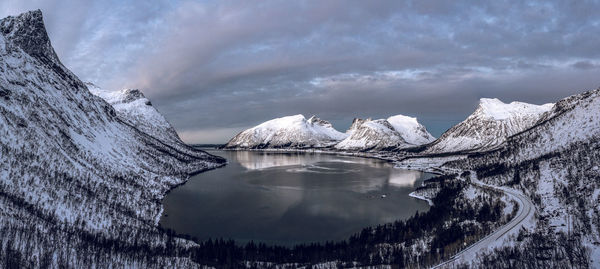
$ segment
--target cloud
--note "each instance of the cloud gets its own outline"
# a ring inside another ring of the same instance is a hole
[[[207,129],[185,130],[179,132],[179,137],[183,140],[193,144],[207,144],[214,143],[216,144],[223,143],[223,137],[228,137],[232,134],[237,134],[244,130],[244,128],[211,128]]]
[[[582,60],[584,61],[578,61],[572,64],[571,66],[577,69],[582,69],[584,70],[597,68],[599,67],[598,64],[592,63],[593,62]]]
[[[239,130],[275,117],[301,113],[308,116],[314,114],[331,121],[340,130],[347,128],[353,117],[385,117],[396,114],[415,115],[437,135],[472,112],[480,97],[498,97],[505,101],[519,100],[537,103],[549,102],[577,92],[598,87],[597,74],[600,40],[592,37],[600,35],[600,22],[594,12],[600,8],[598,2],[527,1],[516,3],[512,1],[475,2],[467,1],[255,1],[174,1],[158,3],[143,1],[112,2],[48,1],[4,1],[0,5],[1,15],[15,14],[26,9],[42,8],[52,41],[64,63],[84,80],[91,80],[108,89],[127,87],[141,88],[188,142],[225,142]]]

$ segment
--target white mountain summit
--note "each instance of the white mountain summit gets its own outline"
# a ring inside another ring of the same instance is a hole
[[[100,88],[92,83],[86,82],[86,85],[92,94],[100,97],[113,106],[119,116],[128,123],[137,128],[137,129],[163,141],[163,142],[183,144],[176,131],[171,125],[157,109],[153,107],[149,99],[147,99],[141,91],[137,89],[125,89],[118,91],[108,91]]]
[[[481,98],[477,110],[462,122],[452,127],[425,149],[425,153],[456,152],[461,151],[489,149],[502,143],[510,136],[520,132],[532,126],[536,123],[543,113],[549,111],[553,106],[553,104],[536,105],[520,102],[512,102],[507,104],[497,99]]]
[[[419,123],[415,117],[411,117],[402,115],[390,116],[387,120],[402,137],[407,143],[414,145],[420,145],[429,143],[435,140],[435,137],[432,136],[423,125]]]
[[[397,115],[385,119],[371,120],[355,119],[352,125],[347,132],[350,136],[339,143],[335,147],[336,149],[353,151],[356,150],[360,151],[371,150],[381,150],[393,148],[405,148],[429,143],[435,139],[426,129],[424,126],[419,123],[416,118],[401,115]]]
[[[347,134],[342,133],[334,129],[330,123],[313,116],[307,120],[303,115],[298,115],[283,117],[270,120],[240,133],[233,138],[226,144],[225,148],[245,148],[249,149],[268,148],[321,148],[331,146],[346,138]]]

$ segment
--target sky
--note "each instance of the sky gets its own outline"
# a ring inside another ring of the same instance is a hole
[[[398,114],[416,117],[435,137],[465,118],[477,108],[479,97],[498,98],[504,102],[521,101],[539,104],[554,102],[569,95],[600,87],[600,1],[359,1],[270,1],[148,1],[144,0],[114,1],[3,0],[0,4],[0,18],[35,9],[41,9],[52,44],[63,63],[84,81],[92,82],[107,90],[139,88],[174,126],[184,141],[191,143],[224,143],[240,131],[270,119],[294,114],[315,115],[329,121],[340,131],[346,131],[354,117],[386,118]]]

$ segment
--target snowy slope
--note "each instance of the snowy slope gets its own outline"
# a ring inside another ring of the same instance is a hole
[[[410,146],[386,119],[379,119],[377,120],[355,120],[348,132],[352,134],[342,141],[335,145],[336,149],[347,151],[363,151],[370,150],[375,151],[384,149]]]
[[[165,142],[179,144],[183,143],[175,130],[171,125],[160,113],[143,94],[140,90],[134,89],[125,89],[118,91],[108,91],[100,88],[92,83],[85,83],[91,93],[102,98],[114,107],[117,113],[117,115],[141,131]]]
[[[600,170],[597,165],[600,161],[600,103],[600,88],[565,98],[556,103],[551,110],[543,114],[533,126],[510,137],[494,150],[483,154],[475,154],[466,158],[448,163],[444,166],[457,168],[475,170],[482,181],[496,185],[509,185],[520,190],[534,202],[537,219],[534,224],[537,231],[544,231],[544,240],[552,247],[547,249],[547,264],[559,267],[600,267]],[[528,264],[528,257],[536,255],[527,251],[537,243],[526,240],[522,242],[509,242],[504,245],[513,245],[524,254],[519,254],[522,258],[516,266],[521,267]],[[552,253],[577,253],[584,250],[589,252],[589,259],[565,259]],[[507,262],[503,256],[493,258],[485,267],[496,267]]]
[[[331,146],[348,136],[334,129],[330,123],[313,116],[307,120],[303,115],[294,115],[270,120],[240,133],[233,138],[227,143],[226,148],[321,148]]]
[[[350,127],[346,132],[346,133],[348,136],[352,135],[363,123],[373,120],[370,118],[366,119],[354,118],[354,119]]]
[[[415,117],[410,117],[402,115],[390,116],[387,120],[402,137],[407,143],[415,145],[420,145],[430,143],[436,139],[428,132],[424,126],[419,123]]]
[[[513,148],[517,152],[517,158],[522,159],[527,159],[537,157],[552,152],[563,150],[575,144],[586,142],[597,139],[600,135],[600,105],[600,89],[597,89],[563,99],[555,104],[547,113],[543,114],[535,125],[521,133],[509,138],[506,143],[506,147]]]
[[[506,138],[530,127],[537,121],[544,112],[548,111],[552,108],[553,104],[536,105],[519,102],[504,103],[497,99],[482,98],[477,109],[467,119],[448,130],[439,138],[429,145],[425,151],[427,153],[453,152],[473,150],[482,150],[491,148],[499,145],[506,140]]]
[[[334,146],[336,149],[348,151],[375,151],[396,148],[404,148],[428,143],[434,140],[434,137],[428,133],[424,126],[419,123],[416,118],[401,115],[397,115],[384,119],[373,120],[369,119],[354,119],[353,123],[346,133],[350,136]]]
[[[88,88],[60,62],[52,47],[44,26],[40,10],[0,20],[0,158],[0,231],[0,259],[8,257],[15,258],[22,267],[42,267],[42,263],[50,262],[50,267],[149,267],[139,246],[144,245],[146,249],[165,243],[167,237],[156,228],[162,210],[161,200],[169,189],[184,182],[191,173],[221,166],[225,160],[186,146],[174,147],[132,126],[130,122],[121,118],[111,105],[89,92]],[[170,268],[180,260],[167,254],[152,261]]]

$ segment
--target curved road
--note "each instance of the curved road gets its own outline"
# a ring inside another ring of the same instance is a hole
[[[456,254],[446,261],[439,264],[431,268],[441,268],[452,267],[455,265],[463,263],[468,263],[476,259],[478,253],[484,250],[492,249],[502,242],[504,236],[508,233],[513,232],[517,233],[522,226],[530,219],[534,216],[535,208],[533,204],[528,198],[517,191],[511,188],[495,186],[483,183],[476,178],[474,171],[471,171],[471,183],[477,186],[491,188],[501,191],[518,203],[519,208],[515,217],[509,222],[490,234]]]

